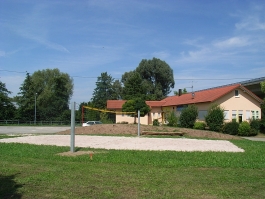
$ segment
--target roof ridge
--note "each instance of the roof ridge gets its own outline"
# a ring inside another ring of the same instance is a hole
[[[195,91],[192,92],[199,92],[204,91],[211,90],[219,88],[222,88],[235,85],[242,85],[239,83],[231,83],[233,84],[229,84],[215,87],[204,89],[199,90]]]

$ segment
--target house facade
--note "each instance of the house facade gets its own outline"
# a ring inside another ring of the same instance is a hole
[[[163,124],[166,120],[166,113],[173,111],[175,114],[179,116],[182,110],[189,105],[194,104],[198,109],[198,121],[204,121],[204,117],[211,105],[215,104],[219,105],[224,109],[225,115],[225,122],[228,122],[234,119],[239,122],[243,121],[247,121],[253,118],[257,119],[261,119],[261,104],[264,101],[258,97],[246,88],[240,84],[234,84],[236,85],[231,85],[198,91],[192,93],[188,93],[178,96],[171,96],[164,99],[160,101],[146,101],[146,104],[150,106],[151,110],[148,114],[140,119],[142,124],[151,125],[154,119],[158,119],[160,123],[161,121]],[[109,110],[122,111],[122,105],[127,101],[123,100],[108,100],[107,107]],[[116,123],[125,122],[132,123],[134,122],[134,118],[124,114],[120,114],[116,113]]]

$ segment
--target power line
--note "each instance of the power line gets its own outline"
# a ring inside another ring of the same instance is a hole
[[[245,77],[243,78],[213,78],[215,79],[211,78],[174,78],[174,80],[185,80],[190,81],[194,80],[207,81],[222,80],[239,80],[254,79],[254,78]],[[81,76],[71,76],[69,77],[75,78],[79,78],[94,79],[99,78],[97,77]],[[17,73],[28,73],[27,71],[23,72],[19,71],[3,70],[0,69],[0,71],[10,72]],[[112,78],[115,79],[122,79],[120,78]]]
[[[24,72],[18,71],[5,70],[1,70],[0,68],[0,71],[10,72],[17,73],[27,73],[27,71]]]

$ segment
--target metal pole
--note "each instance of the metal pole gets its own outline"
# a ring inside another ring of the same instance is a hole
[[[70,146],[70,150],[71,152],[75,152],[75,102],[72,102],[71,107],[71,137]]]
[[[138,110],[138,138],[140,135],[140,110]]]
[[[34,125],[36,125],[36,99],[37,93],[35,93],[35,112],[34,121]]]

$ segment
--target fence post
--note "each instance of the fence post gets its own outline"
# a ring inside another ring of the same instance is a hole
[[[71,136],[70,147],[70,151],[73,152],[75,151],[74,147],[75,149],[75,102],[72,102],[71,107]]]
[[[140,135],[140,110],[138,110],[138,138]]]

